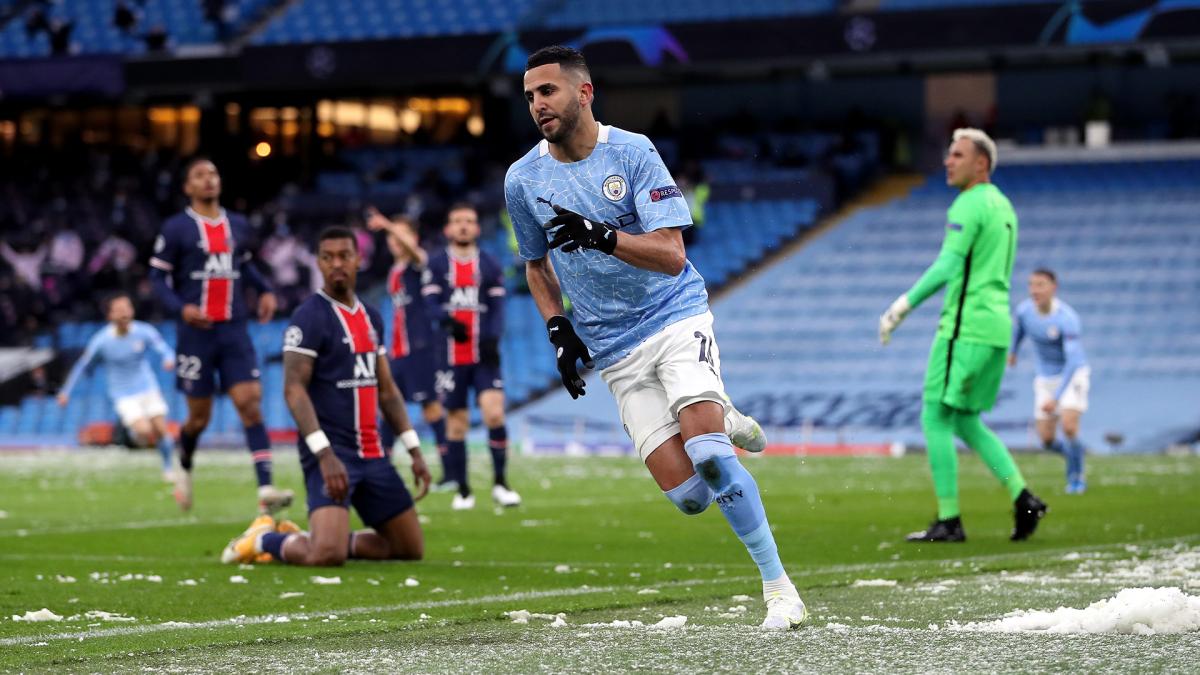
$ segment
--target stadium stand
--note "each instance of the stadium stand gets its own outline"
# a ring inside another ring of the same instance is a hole
[[[721,0],[683,0],[671,3],[648,3],[635,0],[619,0],[611,2],[595,2],[588,0],[567,0],[557,9],[547,14],[544,25],[548,28],[647,23],[719,21],[727,21],[773,17],[809,15],[835,11],[838,6],[836,0],[749,0],[741,2],[725,2]]]
[[[455,0],[363,0],[350,6],[338,0],[306,0],[293,4],[252,41],[256,44],[283,44],[322,41],[345,41],[492,33],[514,30],[524,13],[536,5],[535,0],[476,0],[468,3]]]
[[[1172,425],[1194,417],[1195,388],[1200,380],[1200,182],[1200,160],[1000,167],[995,180],[1014,202],[1021,222],[1013,289],[1014,304],[1026,296],[1025,281],[1031,269],[1045,265],[1059,272],[1061,296],[1075,307],[1083,319],[1083,340],[1093,369],[1091,410],[1083,425],[1084,439],[1093,451],[1109,451],[1108,433],[1123,435],[1126,449],[1161,447],[1172,440]],[[811,427],[829,438],[922,444],[918,418],[920,386],[941,300],[938,295],[909,316],[886,349],[877,344],[877,318],[890,301],[917,278],[939,249],[946,210],[954,196],[937,175],[907,197],[857,212],[805,248],[775,264],[714,304],[725,383],[737,405],[770,426]],[[1032,412],[1032,355],[1027,352],[1005,381],[998,406],[988,417],[1009,444],[1023,448],[1033,444],[1027,429]],[[616,422],[605,388],[593,386],[601,392],[580,406],[561,393],[530,406],[526,414],[544,419],[577,417]]]

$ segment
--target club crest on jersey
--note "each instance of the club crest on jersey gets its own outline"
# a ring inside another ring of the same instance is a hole
[[[626,196],[628,188],[626,181],[621,175],[610,175],[603,181],[603,191],[605,196],[611,201],[618,201],[622,199]]]
[[[1052,325],[1047,328],[1047,335],[1049,339],[1054,340],[1059,339],[1060,333],[1058,327]]]

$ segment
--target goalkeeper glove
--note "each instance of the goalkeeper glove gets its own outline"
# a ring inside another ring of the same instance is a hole
[[[456,343],[462,343],[468,341],[468,330],[466,325],[459,321],[451,317],[447,316],[442,319],[440,323],[443,330],[453,338]]]
[[[595,367],[587,347],[578,336],[569,320],[565,316],[555,315],[547,321],[548,338],[556,348],[556,364],[564,386],[573,399],[585,395],[585,383],[577,369],[577,361],[582,360],[585,366],[589,368]]]
[[[912,309],[907,298],[907,294],[901,294],[881,316],[879,320],[879,337],[881,344],[886,345],[889,343],[891,334],[900,324]]]
[[[561,246],[563,252],[570,253],[582,247],[599,251],[612,256],[617,245],[617,231],[615,227],[605,222],[594,222],[577,213],[552,204],[556,216],[542,226],[548,231],[559,226],[548,246],[553,249]]]

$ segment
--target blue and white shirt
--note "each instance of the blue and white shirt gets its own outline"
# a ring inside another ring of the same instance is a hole
[[[1042,314],[1032,299],[1027,299],[1018,305],[1014,322],[1011,352],[1016,353],[1023,339],[1028,336],[1034,345],[1037,376],[1062,378],[1056,398],[1060,397],[1070,383],[1072,377],[1077,369],[1088,364],[1081,342],[1081,322],[1075,310],[1056,298],[1052,300],[1050,313]]]
[[[159,390],[157,379],[146,358],[148,348],[157,352],[163,361],[173,360],[173,355],[160,334],[151,324],[134,320],[125,336],[118,335],[115,327],[110,324],[98,331],[89,341],[82,356],[74,365],[61,391],[69,394],[85,371],[90,373],[98,363],[105,363],[108,395],[114,401],[121,398]]]
[[[556,215],[548,201],[598,222],[604,221],[634,236],[669,227],[685,228],[692,224],[689,207],[652,143],[643,135],[600,124],[596,147],[588,157],[576,162],[559,162],[549,152],[549,143],[543,140],[509,168],[505,181],[505,195],[520,254],[526,261],[545,258],[552,233],[544,230],[542,225]],[[601,370],[616,364],[642,343],[669,325],[708,310],[708,297],[702,277],[689,261],[677,276],[637,268],[602,252],[581,248],[571,253],[551,251],[552,263],[563,290],[573,305],[574,325]]]

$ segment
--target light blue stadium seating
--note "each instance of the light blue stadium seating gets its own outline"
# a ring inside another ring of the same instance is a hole
[[[491,33],[515,29],[524,13],[535,4],[534,0],[474,0],[470,2],[455,0],[359,0],[351,4],[340,0],[306,0],[293,4],[253,40],[254,44],[273,44],[368,40]]]

